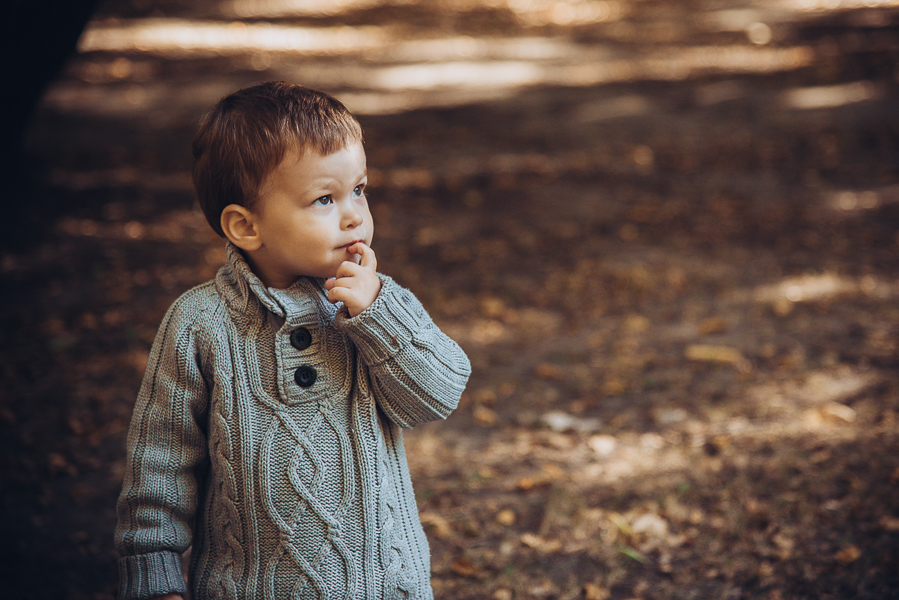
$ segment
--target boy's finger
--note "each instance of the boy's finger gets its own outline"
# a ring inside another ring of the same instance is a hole
[[[338,280],[356,276],[362,267],[357,263],[350,261],[345,261],[340,264],[334,278]],[[335,285],[342,282],[336,281],[335,280]]]
[[[348,276],[338,277],[334,279],[334,284],[329,288],[329,292],[339,288],[353,288],[354,279],[352,275],[346,275]]]
[[[372,270],[376,270],[377,264],[377,260],[374,252],[370,247],[363,243],[359,242],[354,247],[355,252],[359,254],[361,258],[359,265]]]
[[[331,303],[344,302],[346,289],[337,287],[328,291],[327,296],[328,299]]]

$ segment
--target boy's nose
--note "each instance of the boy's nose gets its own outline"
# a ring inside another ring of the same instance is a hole
[[[348,203],[344,209],[342,221],[345,228],[354,228],[362,224],[363,220],[361,212],[357,209],[353,203]]]

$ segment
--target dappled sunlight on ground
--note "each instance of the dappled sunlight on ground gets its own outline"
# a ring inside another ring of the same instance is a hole
[[[241,58],[256,71],[274,71],[280,78],[307,80],[314,77],[329,87],[353,88],[342,96],[351,108],[364,114],[379,114],[430,106],[448,106],[496,98],[496,94],[534,85],[588,86],[638,80],[678,80],[716,72],[741,73],[766,73],[796,69],[810,64],[814,55],[807,46],[761,48],[765,44],[684,45],[680,35],[666,41],[671,44],[634,49],[570,39],[568,35],[484,37],[432,35],[402,40],[403,30],[371,26],[313,27],[256,22],[250,23],[157,18],[125,21],[111,19],[90,24],[79,42],[80,53],[125,53],[132,56],[110,62],[98,56],[99,62],[86,61],[80,68],[82,76],[89,84],[145,79],[153,71],[147,59],[180,59],[222,56]],[[64,110],[91,111],[106,105],[144,111],[161,101],[168,89],[156,91],[148,79],[141,87],[144,91],[92,88],[93,93],[78,92],[60,85],[47,96],[47,102]],[[857,99],[861,91],[832,91],[796,90],[787,100],[801,107],[817,102],[833,102],[834,94],[848,94]],[[318,70],[308,59],[358,55],[365,63],[328,63]],[[611,116],[635,115],[644,112],[639,108],[611,107]],[[556,24],[567,25],[604,22],[600,15]],[[201,107],[210,104],[207,95],[181,95]],[[578,11],[597,3],[554,3]],[[328,14],[342,12],[337,7]]]
[[[334,93],[360,115],[365,132],[379,268],[413,290],[437,321],[469,353],[475,371],[460,406],[448,421],[408,432],[407,448],[424,523],[432,545],[437,597],[464,599],[886,598],[899,592],[899,362],[899,34],[899,1],[795,0],[700,3],[646,0],[245,0],[112,1],[90,24],[62,75],[50,85],[28,135],[29,148],[39,161],[37,189],[46,200],[46,236],[0,260],[4,289],[0,326],[6,394],[0,405],[4,501],[15,560],[5,580],[27,591],[49,563],[59,573],[40,597],[111,598],[114,592],[113,505],[121,480],[125,428],[159,320],[179,293],[212,277],[224,258],[222,243],[195,207],[190,178],[190,143],[199,116],[228,91],[264,79],[290,79]]]
[[[155,19],[124,23],[114,21],[88,26],[77,45],[80,52],[136,52],[174,59],[197,55],[211,55],[258,52],[293,52],[314,55],[338,55],[385,48],[389,41],[386,31],[375,27],[361,27],[309,28],[290,26],[279,26],[268,23],[246,24],[241,22],[225,23],[190,21],[179,19]]]

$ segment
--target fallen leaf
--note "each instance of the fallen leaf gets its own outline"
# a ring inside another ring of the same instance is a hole
[[[737,364],[741,363],[745,360],[739,350],[731,347],[711,345],[695,344],[687,346],[685,353],[686,358],[696,361],[705,362],[719,362],[731,364]]]
[[[525,532],[520,538],[522,543],[526,546],[544,553],[551,553],[558,552],[562,546],[562,541],[555,539],[547,539],[529,532]]]
[[[489,318],[499,318],[503,316],[507,309],[504,303],[501,299],[489,297],[481,298],[480,306],[481,310],[481,314]]]
[[[660,572],[669,574],[673,572],[672,557],[671,552],[662,552],[659,558],[658,567]]]
[[[665,538],[668,534],[668,525],[667,521],[658,515],[651,513],[647,513],[637,517],[630,526],[634,533],[646,536],[652,538]]]
[[[617,442],[616,438],[610,435],[594,435],[587,442],[588,446],[599,456],[610,456],[617,446]]]
[[[890,516],[885,516],[880,519],[879,523],[882,527],[888,531],[893,532],[899,532],[899,518],[894,517]]]
[[[497,513],[495,518],[498,523],[505,526],[510,526],[514,524],[516,520],[516,516],[515,512],[509,509],[503,509]]]
[[[685,421],[689,415],[687,411],[681,408],[659,407],[653,411],[653,417],[658,424],[665,426]]]
[[[535,372],[536,376],[541,379],[557,381],[562,380],[564,376],[561,369],[556,365],[549,363],[541,363],[536,367]]]
[[[497,394],[495,390],[489,389],[480,389],[474,393],[474,400],[479,404],[484,404],[491,405],[495,404],[497,398]]]
[[[627,390],[627,385],[625,381],[615,375],[611,375],[606,377],[603,383],[603,390],[606,394],[614,396],[622,394]]]
[[[450,568],[453,573],[462,577],[473,578],[477,577],[478,571],[474,564],[466,557],[461,557],[456,559],[451,563]]]
[[[473,413],[474,421],[480,425],[491,427],[497,424],[499,418],[497,413],[491,409],[481,405],[474,407]]]
[[[703,320],[698,325],[697,330],[700,335],[707,335],[726,332],[728,328],[728,322],[723,317],[712,317]]]
[[[484,480],[493,479],[497,478],[497,473],[494,469],[489,466],[483,466],[478,469],[476,473],[477,477]]]
[[[617,527],[620,532],[629,537],[633,533],[629,523],[625,517],[619,513],[615,512],[608,513],[609,520]]]
[[[840,420],[849,423],[853,423],[857,417],[856,411],[850,407],[837,402],[831,402],[821,408],[821,410],[825,418],[829,418],[832,420]]]
[[[543,577],[543,579],[539,582],[528,586],[529,595],[541,598],[553,595],[557,592],[556,587],[552,581],[547,577]]]
[[[430,528],[434,536],[440,539],[448,539],[454,537],[454,533],[452,528],[446,518],[434,512],[422,512],[420,516],[420,520],[424,526]]]
[[[602,426],[602,422],[596,418],[587,418],[577,417],[561,411],[551,411],[541,416],[541,421],[551,429],[556,432],[573,431],[588,432],[597,430]]]
[[[557,479],[561,478],[565,476],[566,472],[563,468],[556,464],[551,462],[549,463],[545,463],[542,467],[543,472],[546,473],[549,478],[553,479]]]
[[[796,542],[787,534],[783,532],[779,532],[774,534],[771,539],[777,547],[778,551],[777,553],[781,560],[785,560],[791,557]]]
[[[849,545],[842,549],[835,555],[835,559],[842,564],[848,564],[853,562],[861,556],[861,551],[856,545]]]
[[[630,315],[625,322],[625,326],[630,330],[636,332],[643,332],[648,330],[651,324],[647,317],[640,315]]]
[[[584,587],[584,596],[585,600],[608,600],[611,596],[611,592],[606,588],[597,584],[587,583]]]
[[[48,456],[48,465],[52,474],[57,475],[64,472],[70,474],[74,474],[75,470],[74,466],[61,454],[57,453],[50,453]]]

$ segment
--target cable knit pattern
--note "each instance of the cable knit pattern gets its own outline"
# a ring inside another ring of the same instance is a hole
[[[253,275],[236,246],[228,245],[229,262],[212,281],[187,292],[172,305],[157,333],[129,432],[125,479],[117,510],[116,546],[120,556],[120,599],[137,600],[188,590],[181,573],[180,555],[192,545],[189,579],[192,599],[431,599],[429,549],[418,517],[400,428],[446,417],[456,407],[471,370],[464,352],[435,326],[414,296],[382,274],[382,290],[373,305],[355,317],[329,303],[321,280],[302,278],[287,290],[268,289]],[[300,328],[309,331],[308,344],[291,344],[291,333]],[[294,376],[300,368],[314,373],[312,382]]]

